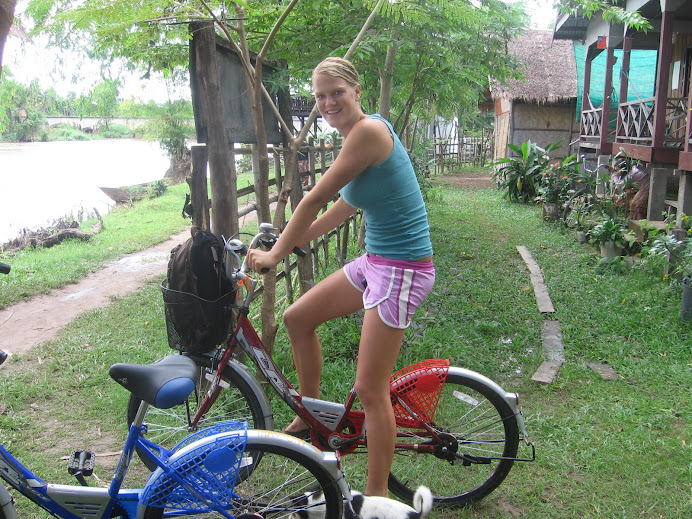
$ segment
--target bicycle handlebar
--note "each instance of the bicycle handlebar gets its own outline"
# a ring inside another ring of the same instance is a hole
[[[246,278],[249,270],[246,260],[246,254],[251,249],[261,245],[267,249],[271,249],[278,239],[278,235],[274,233],[277,229],[268,223],[262,223],[259,228],[259,232],[254,236],[249,245],[237,238],[224,241],[227,253],[226,264],[226,272],[229,277],[233,277],[237,280]],[[308,253],[300,247],[294,247],[292,252],[301,257],[303,257]],[[234,269],[230,262],[235,259],[237,267]],[[261,273],[267,273],[269,269],[264,268]],[[241,262],[241,255],[243,258]]]

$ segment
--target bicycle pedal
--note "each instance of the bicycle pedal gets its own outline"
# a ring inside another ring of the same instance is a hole
[[[72,450],[68,464],[68,472],[72,475],[91,476],[93,473],[95,456],[93,452],[84,450]]]

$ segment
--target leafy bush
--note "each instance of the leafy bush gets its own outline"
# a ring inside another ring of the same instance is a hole
[[[492,178],[497,182],[498,188],[506,190],[503,197],[511,201],[523,203],[531,203],[536,198],[541,181],[541,175],[547,168],[550,160],[549,153],[560,146],[561,142],[550,144],[544,149],[531,141],[527,141],[518,146],[509,143],[508,147],[519,155],[515,157],[501,158],[492,165],[497,168]]]
[[[127,127],[123,125],[117,124],[111,124],[106,127],[99,127],[99,136],[106,138],[131,138],[135,136],[135,133]]]
[[[168,188],[167,184],[163,180],[159,180],[152,183],[148,186],[149,198],[157,198],[165,194]]]
[[[73,141],[90,140],[96,138],[93,136],[85,133],[69,124],[61,124],[49,129],[47,133],[47,140],[52,141]]]

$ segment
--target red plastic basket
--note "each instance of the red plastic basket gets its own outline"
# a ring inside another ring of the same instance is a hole
[[[390,380],[390,385],[392,392],[392,403],[397,423],[408,427],[419,427],[422,420],[428,422],[433,420],[435,413],[449,369],[449,359],[429,359],[406,367],[393,374]],[[398,400],[397,397],[419,416],[419,420],[415,419]]]

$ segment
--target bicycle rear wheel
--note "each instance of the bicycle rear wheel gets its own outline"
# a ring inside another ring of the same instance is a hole
[[[518,448],[519,437],[517,420],[511,408],[503,398],[480,381],[462,374],[449,373],[435,414],[435,422],[437,431],[445,434],[458,455],[466,455],[475,462],[465,464],[458,458],[454,463],[432,454],[422,454],[409,450],[396,450],[389,478],[389,489],[403,500],[410,502],[417,487],[423,484],[431,489],[436,506],[462,506],[481,499],[498,487],[506,477],[514,462]],[[399,429],[399,433],[411,435],[410,439],[400,437],[398,441],[424,444],[431,439],[408,429]]]
[[[236,517],[251,517],[255,514],[264,519],[288,519],[295,513],[307,511],[328,519],[341,519],[343,511],[343,499],[336,481],[330,472],[316,460],[300,452],[290,445],[281,445],[268,439],[248,437],[244,459],[245,467],[241,469],[233,492],[238,498],[226,512]],[[183,510],[169,511],[161,508],[147,507],[144,511],[143,519],[160,519],[167,516],[178,517],[188,517]],[[215,512],[198,512],[189,516],[214,518],[223,516]],[[253,453],[259,453],[259,457],[247,457],[249,451]]]
[[[198,365],[198,370],[195,390],[184,404],[168,409],[161,409],[150,407],[145,418],[148,439],[169,450],[195,430],[207,427],[223,421],[247,421],[249,429],[270,429],[258,398],[251,387],[231,368],[226,366],[223,372],[223,380],[229,386],[221,390],[217,399],[206,414],[198,423],[196,429],[190,425],[209,388],[210,383],[206,378],[207,368],[213,366],[213,356],[193,356]],[[128,404],[127,415],[128,425],[132,423],[142,401],[131,394]],[[138,446],[137,453],[149,470],[154,470],[157,466],[144,456]],[[199,364],[206,361],[206,365]]]

